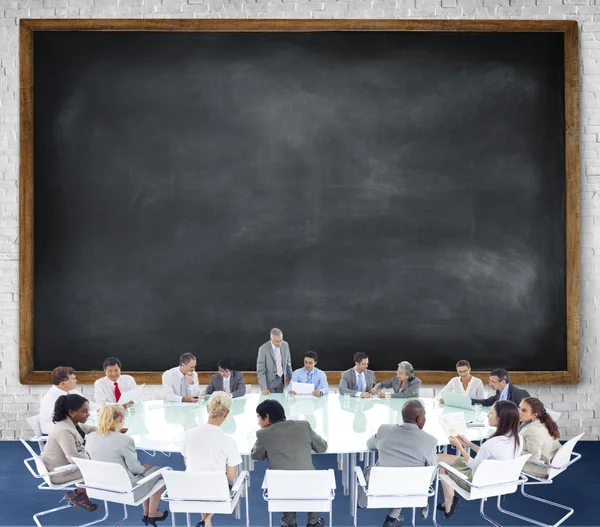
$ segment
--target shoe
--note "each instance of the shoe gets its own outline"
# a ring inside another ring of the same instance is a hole
[[[70,501],[68,502],[76,507],[80,506],[88,512],[93,512],[98,508],[98,504],[96,504],[90,501],[86,493],[82,493],[77,495],[73,502]]]
[[[445,507],[443,502],[437,505],[436,508],[438,511],[445,512]]]
[[[205,522],[206,521],[202,520],[201,521],[197,523],[195,527],[205,527]]]
[[[403,515],[398,517],[399,518],[395,518],[388,516],[387,515],[382,526],[383,527],[400,527],[403,525],[404,521]]]
[[[65,493],[63,497],[62,501],[66,499],[71,506],[75,506],[75,502],[78,496],[79,496],[76,491],[70,491],[66,493]]]
[[[147,515],[143,515],[141,519],[142,523],[145,523],[143,524],[148,525],[148,517]]]
[[[306,527],[323,527],[324,525],[324,519],[320,517],[319,517],[316,523],[308,523],[307,522]]]
[[[427,519],[429,511],[429,506],[428,506],[421,508],[421,516],[423,520]]]
[[[148,524],[153,525],[151,526],[156,527],[156,522],[164,521],[168,516],[169,512],[167,509],[162,515],[163,516],[156,517],[152,517],[148,516]]]
[[[454,496],[453,501],[451,508],[449,512],[444,512],[444,517],[446,520],[452,517],[458,508],[459,509],[461,506],[460,499],[456,496]]]
[[[283,527],[297,527],[297,523],[292,524],[288,524],[283,517],[282,517],[280,521],[280,526]]]

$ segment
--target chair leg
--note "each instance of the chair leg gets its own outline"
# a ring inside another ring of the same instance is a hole
[[[191,520],[190,513],[186,513],[186,521],[187,527],[191,527]]]
[[[433,510],[432,521],[434,526],[436,527],[440,527],[438,523],[437,522],[437,506],[438,502],[439,484],[439,471],[436,467],[436,481],[434,499],[433,506]]]
[[[38,517],[71,507],[70,503],[65,505],[61,506],[51,509],[39,512],[33,515],[33,519],[35,523],[38,527],[42,527],[41,523],[39,522]]]
[[[349,465],[348,470],[349,482],[350,504],[350,514],[354,514],[355,487],[353,483],[353,479],[355,476],[355,470],[357,459],[355,453],[349,453]]]
[[[176,527],[176,523],[175,514],[173,511],[170,511],[172,527]]]
[[[269,511],[269,527],[272,527],[272,513],[273,512]]]
[[[498,510],[503,513],[542,527],[557,527],[560,525],[574,513],[574,509],[539,497],[534,496],[525,492],[524,488],[525,484],[521,484],[521,492],[524,497],[530,499],[568,511],[556,524],[546,524],[530,518],[520,515],[501,507],[500,497],[498,498],[497,505]]]
[[[83,525],[79,527],[87,527],[100,523],[104,521],[108,518],[109,514],[108,502],[104,500],[104,506],[105,512],[104,516],[100,519]]]
[[[353,512],[354,520],[353,527],[357,527],[357,513],[358,505],[357,507],[358,495],[358,477],[354,474],[355,480],[353,484],[355,487],[354,496],[354,500],[352,504],[354,510]]]
[[[124,515],[122,520],[116,524],[115,525],[114,527],[119,527],[126,523],[126,522],[128,518],[127,505],[124,504],[123,506],[124,510]]]
[[[333,500],[330,500],[329,519],[329,527],[332,527],[333,525],[332,517],[333,513]],[[356,516],[355,517],[356,519]]]
[[[412,509],[412,527],[416,527],[416,509],[414,506]]]
[[[249,477],[246,477],[245,482],[245,503],[246,523],[246,527],[250,527],[249,510],[249,496],[248,491],[249,481]]]
[[[498,523],[484,514],[484,506],[486,499],[487,498],[484,498],[480,500],[480,513],[483,518],[490,523],[496,526],[497,527],[503,527]],[[501,497],[497,498],[500,499],[500,498]]]

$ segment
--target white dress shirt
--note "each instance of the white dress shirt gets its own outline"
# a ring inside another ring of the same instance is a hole
[[[178,366],[164,372],[162,376],[162,381],[164,398],[166,401],[177,402],[181,402],[183,397],[181,391],[182,380],[185,376],[189,396],[194,396],[198,397],[200,394],[200,390],[197,372],[193,373],[193,385],[188,383],[187,376],[183,374]]]
[[[282,348],[274,346],[271,342],[276,364],[276,375],[282,377],[283,377],[284,374],[281,349]]]
[[[470,458],[467,463],[474,473],[481,462],[487,459],[498,460],[511,460],[521,455],[523,449],[524,441],[523,437],[519,433],[520,443],[517,447],[513,437],[499,436],[489,439],[482,444],[475,458]]]
[[[72,394],[81,394],[76,389],[67,392],[62,390],[55,385],[52,385],[46,394],[42,397],[40,407],[40,426],[42,434],[49,434],[55,426],[52,420],[55,404],[58,398],[63,395]]]
[[[95,381],[94,386],[94,401],[98,404],[110,403],[112,404],[116,403],[115,389],[114,382],[106,376]],[[133,377],[129,375],[121,375],[116,382],[119,388],[121,394],[122,394],[136,387],[136,383]],[[125,404],[131,401],[124,401],[120,400],[119,403]]]
[[[183,438],[181,448],[181,452],[185,459],[186,465],[186,471],[199,471],[224,472],[227,466],[231,467],[239,465],[242,461],[237,444],[232,436],[225,434],[220,427],[205,423],[186,432]]]
[[[226,378],[223,378],[223,389],[226,393],[231,394],[230,383],[231,374]]]
[[[473,376],[472,375],[465,391],[465,389],[459,376],[451,379],[442,391],[446,391],[454,393],[466,395],[473,399],[481,399],[485,398],[484,387],[481,380]]]

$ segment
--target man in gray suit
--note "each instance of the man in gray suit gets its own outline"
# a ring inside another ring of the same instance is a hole
[[[422,430],[426,421],[425,409],[420,401],[414,400],[406,403],[402,410],[403,423],[395,425],[389,424],[381,425],[377,433],[367,441],[367,449],[372,450],[377,450],[380,455],[376,466],[387,467],[413,467],[436,466],[438,461],[436,451],[437,439]],[[390,509],[383,523],[383,527],[400,527],[405,519],[400,515],[401,509]],[[366,507],[366,496],[363,489],[359,486],[358,507]],[[368,483],[371,467],[366,467],[365,472],[365,478]],[[427,508],[423,508],[422,513],[423,518],[427,518]]]
[[[284,408],[278,401],[267,399],[258,405],[256,409],[259,424],[261,428],[256,434],[257,438],[250,456],[255,460],[268,460],[268,468],[274,470],[315,470],[312,461],[312,450],[318,453],[326,452],[327,442],[312,430],[310,424],[306,421],[286,421]],[[295,512],[284,512],[280,523],[281,527],[297,527]],[[317,512],[308,513],[308,520],[307,527],[324,526],[324,519],[319,517]]]
[[[247,392],[242,373],[238,371],[234,370],[234,363],[232,359],[228,357],[224,357],[219,359],[217,364],[218,368],[218,373],[211,376],[210,384],[206,388],[205,392],[200,396],[209,395],[216,391],[223,391],[230,394],[232,398],[242,397]]]
[[[261,346],[258,351],[257,364],[257,375],[259,384],[263,395],[268,395],[271,393],[283,393],[286,383],[285,374],[291,379],[293,372],[291,364],[291,356],[288,343],[283,340],[283,335],[281,329],[273,328],[270,333],[270,340]]]
[[[342,374],[339,386],[339,394],[349,394],[356,397],[370,398],[377,393],[375,375],[373,371],[367,369],[369,362],[368,355],[363,352],[357,352],[354,356],[355,367],[345,371]]]

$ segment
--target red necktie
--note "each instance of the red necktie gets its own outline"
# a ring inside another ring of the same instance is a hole
[[[116,402],[118,402],[121,396],[121,393],[117,382],[114,382],[115,390],[115,394]]]

